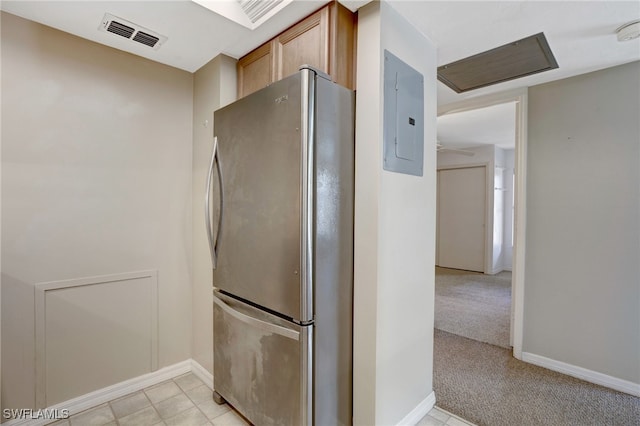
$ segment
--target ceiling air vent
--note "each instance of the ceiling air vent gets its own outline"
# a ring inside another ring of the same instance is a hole
[[[101,31],[109,32],[133,41],[150,47],[157,50],[167,39],[167,37],[163,36],[134,23],[128,21],[106,13],[98,29]]]
[[[458,93],[466,92],[472,90],[557,68],[558,65],[543,33],[539,33],[517,41],[438,67],[438,80],[445,84]]]
[[[134,37],[133,40],[146,45],[153,47],[159,42],[159,38],[141,31],[138,31]]]
[[[240,6],[243,11],[251,21],[253,23],[255,23],[261,18],[280,4],[284,0],[237,0]]]
[[[135,29],[115,21],[111,21],[107,27],[107,31],[121,36],[127,38],[131,37],[135,31]]]

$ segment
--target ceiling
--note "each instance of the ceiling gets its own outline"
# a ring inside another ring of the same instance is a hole
[[[640,1],[624,1],[404,1],[390,0],[390,4],[438,47],[438,65],[443,65],[543,31],[559,65],[556,69],[460,94],[438,82],[437,94],[439,106],[479,96],[543,83],[634,61],[640,60],[640,39],[624,42],[617,42],[615,31],[621,25],[640,18]],[[220,53],[239,58],[325,4],[326,0],[295,0],[268,21],[253,31],[220,16],[189,0],[105,1],[93,0],[71,1],[19,1],[3,0],[0,4],[2,10],[94,41],[188,71],[194,72]],[[168,37],[167,41],[157,50],[97,30],[106,12]],[[486,126],[472,127],[450,139],[450,143],[459,143],[463,136],[488,131]],[[489,117],[488,113],[500,114],[500,107],[484,112],[485,118],[475,123],[500,122],[500,117]],[[370,1],[364,0],[342,0],[343,4],[354,11]],[[455,114],[458,122],[451,127],[467,126],[467,115]],[[439,135],[445,143],[449,136]],[[449,117],[446,122],[456,120]]]
[[[395,8],[438,46],[438,67],[543,31],[559,65],[556,69],[460,94],[456,93],[441,82],[437,86],[438,105],[440,106],[498,92],[540,84],[633,61],[640,60],[640,39],[624,42],[617,42],[615,30],[623,24],[640,18],[640,1],[400,1],[391,3]],[[515,143],[515,104],[511,103],[481,109],[440,116],[438,120],[438,140],[447,148],[467,148],[490,144],[513,150]]]
[[[237,58],[242,56],[324,5],[328,1],[293,1],[271,19],[253,31],[219,15],[190,0],[169,1],[165,0],[113,1],[90,0],[64,1],[48,1],[2,0],[0,6],[2,10],[39,23],[165,64],[188,71],[193,73],[221,53]],[[167,41],[157,50],[139,44],[107,32],[97,31],[105,12],[141,26],[167,37]]]
[[[438,117],[438,140],[444,147],[457,149],[470,148],[485,145],[495,145],[504,149],[514,149],[516,132],[516,105],[514,101],[484,108],[449,114]]]
[[[438,83],[438,104],[442,105],[481,95],[522,87],[526,87],[614,66],[640,59],[640,39],[624,42],[617,42],[615,30],[623,24],[640,18],[640,1],[417,1],[400,1],[391,3],[401,14],[438,46],[438,66],[467,57],[543,31],[559,65],[557,69],[461,94],[457,94],[442,83]]]

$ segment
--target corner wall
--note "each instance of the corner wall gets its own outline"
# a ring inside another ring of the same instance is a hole
[[[405,20],[386,2],[373,2],[359,9],[357,54],[356,141],[354,331],[354,425],[383,425],[416,423],[435,403],[432,389],[435,237],[436,101],[436,50],[432,43]],[[424,176],[420,177],[384,171],[382,166],[383,66],[383,53],[385,48],[424,75],[425,93]]]
[[[527,232],[523,351],[535,355],[632,383],[640,384],[640,123],[640,61],[529,88],[527,206]]]
[[[2,239],[2,225],[1,227],[2,219],[2,183],[1,170],[0,172],[0,410],[2,407],[2,385],[1,387],[2,379],[2,355],[2,329],[1,325],[2,311],[1,309],[2,303],[1,291],[2,287],[1,261],[2,255],[2,247],[1,243]],[[1,97],[0,99],[0,164],[2,164],[2,136],[1,138],[2,130],[2,110]],[[0,41],[0,83],[2,80],[2,47]],[[2,20],[0,16],[0,35],[2,32]]]
[[[205,226],[204,205],[205,188],[213,141],[213,111],[235,100],[237,91],[236,60],[224,55],[219,55],[201,68],[194,74],[193,95],[193,179],[192,183],[193,203],[192,209],[193,255],[193,264],[192,273],[193,287],[192,358],[211,374],[213,373],[213,353],[212,266]]]
[[[192,74],[76,37],[2,12],[2,258],[2,408],[43,408],[70,396],[64,393],[73,389],[74,397],[106,386],[190,358],[191,330],[191,164],[193,89]],[[33,296],[49,282],[43,306],[35,303]],[[58,372],[65,378],[66,390],[55,386]],[[103,364],[87,354],[86,349],[107,359]],[[142,270],[152,278],[138,279]],[[46,372],[35,368],[45,362]],[[50,330],[63,330],[57,335],[49,335]],[[37,352],[38,343],[49,342]],[[34,335],[40,324],[43,334]],[[76,374],[63,374],[71,367]]]

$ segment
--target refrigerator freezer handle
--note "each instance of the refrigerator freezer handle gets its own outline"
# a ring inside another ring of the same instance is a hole
[[[274,333],[290,339],[298,341],[300,338],[300,333],[296,331],[278,325],[263,321],[235,310],[220,299],[214,296],[214,303],[220,307],[224,311],[236,319],[242,322],[263,330],[267,332]]]
[[[217,264],[219,249],[219,244],[222,225],[224,206],[223,179],[219,153],[218,150],[218,142],[217,137],[214,137],[214,141],[208,173],[205,197],[205,214],[206,228],[212,263],[212,268],[217,269]],[[218,225],[215,240],[214,239],[212,229],[212,220],[210,208],[210,203],[211,187],[213,175],[213,170],[217,163],[217,171],[219,186],[219,212]]]

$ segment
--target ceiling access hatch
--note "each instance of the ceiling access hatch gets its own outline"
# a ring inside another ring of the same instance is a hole
[[[558,65],[543,33],[539,33],[528,37],[448,64],[438,67],[438,79],[457,93],[461,93],[530,75],[558,68]]]

